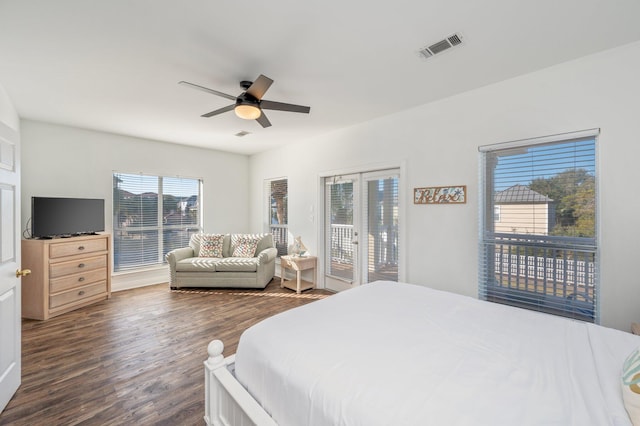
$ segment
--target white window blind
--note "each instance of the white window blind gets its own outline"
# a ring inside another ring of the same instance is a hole
[[[596,142],[598,131],[592,130],[517,142],[481,147],[481,185],[479,295],[481,299],[598,323],[598,262],[597,237]]]
[[[365,282],[372,282],[378,280],[398,281],[398,248],[399,234],[398,175],[394,174],[390,176],[371,177],[365,176],[367,188],[366,193],[367,200],[364,204],[364,217],[366,222],[367,240],[360,239],[361,243],[367,243],[367,262]]]
[[[164,256],[173,249],[188,246],[190,235],[202,230],[201,217],[201,205],[202,181],[198,179],[156,176],[137,174],[113,173],[113,185],[114,271],[121,271],[161,264],[165,262]]]
[[[267,217],[267,229],[264,231],[272,233],[277,252],[278,257],[288,254],[288,178],[265,180],[265,193]]]
[[[343,177],[325,178],[325,229],[326,241],[325,245],[327,270],[327,275],[333,278],[351,283],[356,279],[357,257],[357,244],[353,243],[358,236],[356,223],[358,194],[357,177],[351,176]]]

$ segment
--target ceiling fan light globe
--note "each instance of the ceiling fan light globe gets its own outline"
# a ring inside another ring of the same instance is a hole
[[[244,119],[251,120],[259,118],[261,114],[261,110],[257,106],[251,105],[237,105],[234,110],[236,115],[240,118]]]

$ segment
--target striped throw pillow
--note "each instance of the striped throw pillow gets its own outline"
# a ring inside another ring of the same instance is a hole
[[[256,249],[257,249],[258,243],[262,237],[260,235],[252,234],[241,235],[235,234],[237,235],[232,235],[232,246],[233,250],[232,255],[234,257],[238,257],[249,258],[254,257]]]
[[[634,426],[640,426],[640,346],[628,356],[623,365],[622,378],[622,392],[625,408]]]

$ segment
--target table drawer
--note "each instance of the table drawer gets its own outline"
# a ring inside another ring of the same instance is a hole
[[[300,257],[283,256],[279,259],[281,259],[281,267],[292,269],[297,271],[301,271],[317,267],[316,266],[316,262],[317,258],[314,256],[306,257],[298,256]]]
[[[107,277],[107,272],[106,268],[105,268],[64,276],[50,280],[50,293],[55,293],[82,286],[99,281],[104,281]]]
[[[75,289],[53,295],[50,296],[50,309],[52,309],[68,304],[81,301],[88,298],[102,294],[106,295],[107,291],[106,281],[100,282],[85,286],[76,288]]]
[[[73,241],[62,243],[51,244],[50,247],[49,258],[56,258],[80,254],[85,254],[94,252],[107,251],[107,238],[98,238],[96,239],[91,239],[79,241]]]
[[[55,278],[70,274],[86,272],[93,270],[107,267],[107,256],[105,255],[98,256],[71,261],[55,263],[50,265],[50,270],[49,274],[50,278]]]

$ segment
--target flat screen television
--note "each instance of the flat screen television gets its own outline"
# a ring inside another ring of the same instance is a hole
[[[70,198],[36,197],[32,197],[31,226],[31,238],[45,238],[91,234],[105,230],[104,209],[104,199]]]

